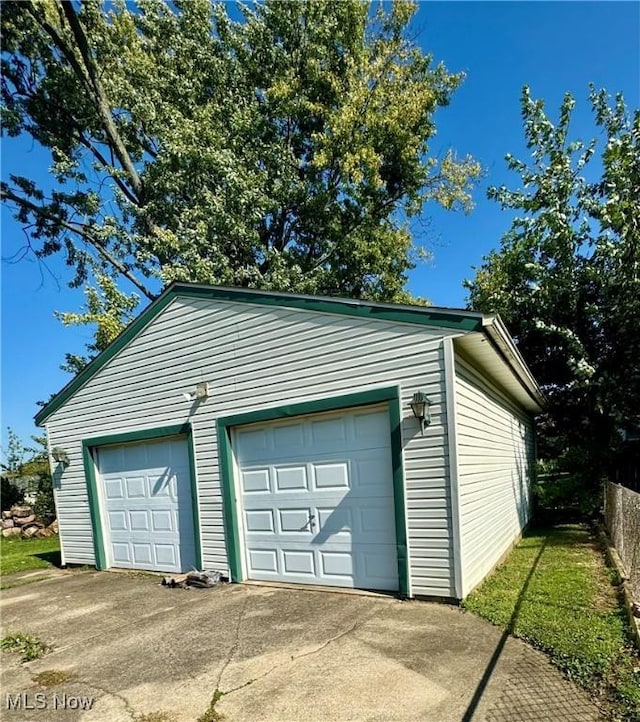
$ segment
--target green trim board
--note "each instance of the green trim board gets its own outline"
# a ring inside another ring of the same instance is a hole
[[[225,425],[222,419],[216,421],[217,431],[218,453],[221,479],[221,484],[225,538],[231,581],[238,582],[242,581],[241,541],[238,520],[238,513],[234,482],[233,455],[231,440],[231,424]]]
[[[100,570],[107,569],[106,558],[98,498],[98,494],[96,472],[96,466],[92,451],[92,447],[83,442],[83,459],[89,506],[93,537],[95,565]]]
[[[269,408],[217,418],[217,433],[226,539],[232,581],[242,581],[241,550],[242,546],[237,515],[238,511],[233,469],[233,452],[231,440],[231,429],[239,426],[288,418],[387,402],[391,429],[392,478],[393,490],[399,589],[400,596],[405,597],[409,595],[409,579],[408,546],[405,509],[404,475],[402,445],[400,394],[398,385],[310,401]]]
[[[284,307],[317,312],[351,316],[403,323],[407,323],[453,329],[463,331],[481,331],[483,315],[478,312],[448,309],[426,306],[383,303],[356,300],[347,298],[314,296],[273,292],[239,288],[208,286],[193,284],[174,283],[164,292],[180,296],[231,302]]]
[[[457,330],[461,332],[483,331],[482,314],[477,313],[428,307],[387,304],[351,300],[343,298],[319,297],[231,288],[179,283],[173,283],[134,320],[121,333],[109,346],[90,363],[40,410],[35,416],[36,425],[40,426],[118,353],[139,334],[175,299],[180,297],[284,307],[316,312],[343,315],[376,320],[423,325]]]
[[[394,504],[399,590],[400,596],[408,597],[410,592],[409,577],[408,542],[407,536],[403,461],[401,416],[399,392],[397,386],[395,399],[389,399],[388,403],[391,431],[391,444]]]
[[[93,536],[95,561],[98,569],[103,570],[107,568],[107,564],[100,512],[95,459],[93,455],[94,450],[103,446],[149,441],[177,436],[186,436],[190,470],[190,480],[192,503],[192,514],[194,526],[194,541],[197,567],[202,569],[202,558],[197,487],[197,473],[193,441],[193,429],[190,423],[180,425],[173,425],[90,438],[82,440],[83,458]]]

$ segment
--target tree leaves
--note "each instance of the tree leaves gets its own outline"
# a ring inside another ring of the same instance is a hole
[[[542,445],[546,452],[562,457],[572,471],[579,467],[587,480],[593,484],[605,470],[608,456],[617,443],[616,428],[632,429],[640,427],[640,202],[640,112],[631,117],[620,95],[612,106],[606,92],[591,88],[590,97],[595,123],[605,137],[597,157],[598,139],[569,141],[574,98],[566,94],[561,106],[558,123],[554,125],[545,113],[543,101],[532,99],[527,88],[523,89],[522,108],[527,147],[533,149],[530,164],[507,155],[507,166],[522,177],[521,189],[491,188],[488,194],[504,208],[522,212],[502,240],[500,249],[486,257],[474,280],[468,283],[471,305],[480,310],[501,313],[550,400],[549,412],[542,424]],[[602,165],[601,179],[596,182],[587,181],[586,174],[595,157]]]
[[[241,8],[242,20],[232,19],[227,5],[198,0],[168,4],[142,0],[136,4],[48,0],[36,3],[6,2],[3,6],[3,113],[8,134],[29,133],[52,152],[54,191],[48,195],[27,178],[11,180],[2,187],[2,199],[12,205],[44,256],[65,249],[67,262],[76,269],[75,286],[109,277],[118,284],[128,281],[144,296],[153,298],[158,285],[178,280],[389,300],[406,299],[404,286],[416,256],[404,222],[431,201],[448,208],[470,208],[471,188],[481,169],[475,161],[449,153],[440,164],[429,156],[429,141],[435,133],[434,112],[447,103],[464,77],[433,63],[406,35],[415,7],[405,2],[375,9],[357,0],[292,3],[275,0]]]

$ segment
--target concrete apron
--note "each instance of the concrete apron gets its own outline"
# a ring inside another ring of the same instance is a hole
[[[216,688],[224,693],[214,708],[229,722],[248,721],[298,722],[363,720],[436,722],[478,720],[494,722],[526,720],[582,722],[598,719],[598,710],[583,692],[562,677],[541,654],[482,620],[451,606],[420,602],[404,602],[384,596],[364,596],[245,585],[227,585],[204,591],[161,588],[158,578],[105,572],[87,572],[9,589],[1,597],[2,635],[17,631],[34,634],[54,648],[41,659],[22,664],[14,653],[2,655],[2,720],[54,720],[128,721],[163,711],[157,722],[193,722],[207,710]],[[71,679],[55,687],[39,687],[33,677],[46,670],[67,671]],[[71,699],[94,698],[89,711],[68,707]]]

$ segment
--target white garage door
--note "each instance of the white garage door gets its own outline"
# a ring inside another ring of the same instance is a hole
[[[281,422],[241,427],[235,430],[234,441],[240,476],[246,566],[249,579],[279,581],[381,590],[398,590],[398,581],[389,419],[386,407],[369,407],[346,412],[300,417]]]
[[[189,462],[187,443],[183,437],[150,442],[100,447],[97,453],[97,464],[102,488],[103,512],[102,517],[108,566],[172,572],[188,571],[196,565]]]

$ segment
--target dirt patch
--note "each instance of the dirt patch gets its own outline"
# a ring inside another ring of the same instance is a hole
[[[54,669],[50,670],[45,670],[39,673],[32,678],[35,683],[43,687],[50,687],[57,686],[66,682],[70,681],[73,677],[72,673],[62,670],[57,670]]]

